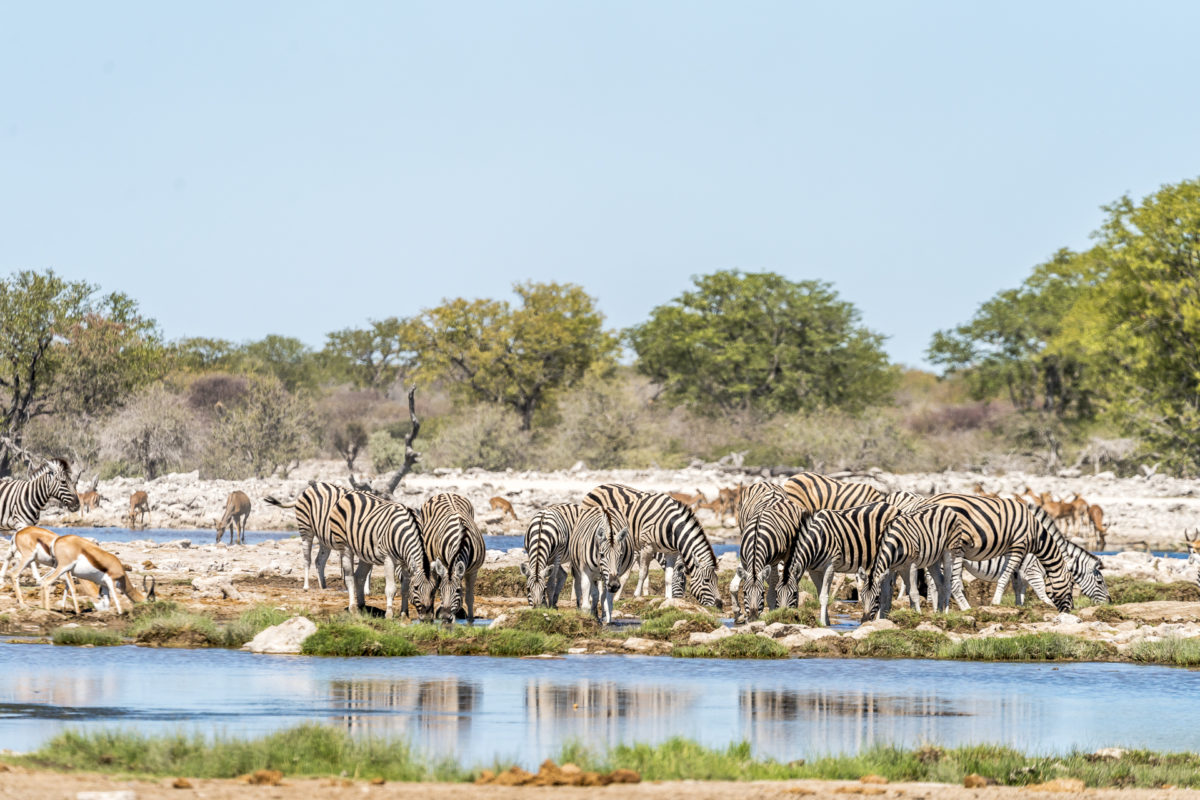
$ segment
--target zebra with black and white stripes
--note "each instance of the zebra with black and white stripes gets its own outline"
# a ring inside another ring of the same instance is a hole
[[[451,623],[462,614],[465,604],[465,614],[469,624],[474,624],[474,591],[477,575],[485,559],[486,551],[484,540],[474,520],[474,510],[469,500],[459,494],[441,493],[428,498],[421,508],[420,517],[427,556],[431,565],[431,571],[438,583],[438,598],[435,615],[440,622]]]
[[[59,458],[46,461],[26,479],[8,478],[0,479],[0,530],[17,531],[27,527],[37,526],[45,506],[52,500],[58,501],[70,512],[78,511],[80,503],[69,463],[64,459]]]
[[[890,608],[891,594],[889,576],[898,573],[907,576],[906,587],[912,609],[920,611],[920,595],[917,578],[917,569],[930,569],[933,595],[930,599],[936,610],[944,610],[949,601],[949,594],[944,578],[952,573],[952,561],[959,537],[966,534],[965,524],[955,511],[945,505],[917,505],[895,517],[885,529],[862,593],[863,622],[886,615]],[[942,570],[933,569],[939,564],[945,565]]]
[[[430,564],[425,552],[420,522],[412,509],[402,504],[386,500],[365,492],[345,492],[330,513],[328,524],[328,535],[331,548],[342,556],[344,572],[347,564],[351,567],[347,582],[350,612],[365,605],[365,584],[373,565],[385,566],[386,617],[392,618],[398,577],[401,595],[401,614],[408,614],[410,595],[414,610],[419,617],[426,618],[432,614],[435,583],[430,573]]]
[[[942,493],[929,498],[931,503],[948,506],[956,511],[966,524],[966,533],[961,537],[956,551],[950,586],[951,595],[963,611],[969,608],[962,590],[962,560],[983,561],[1002,557],[1004,566],[998,578],[992,604],[1000,604],[1006,586],[1027,555],[1032,553],[1046,571],[1050,598],[1058,611],[1069,611],[1073,606],[1071,583],[1061,549],[1053,536],[1045,535],[1041,523],[1023,502],[1010,498],[995,498],[953,493]]]
[[[777,485],[762,482],[752,484],[744,490],[737,513],[739,527],[742,532],[739,550],[739,562],[730,589],[733,604],[739,616],[749,620],[757,619],[765,606],[773,609],[777,607],[776,587],[779,571],[808,515]]]
[[[564,566],[567,561],[568,542],[572,524],[566,513],[570,504],[559,504],[542,509],[533,516],[525,533],[524,542],[527,560],[519,566],[522,573],[526,578],[527,596],[531,607],[556,607],[566,576]]]
[[[294,509],[298,530],[304,550],[305,571],[303,588],[306,592],[310,587],[310,567],[315,567],[318,585],[322,589],[326,588],[325,567],[331,551],[329,544],[328,529],[329,517],[334,507],[349,490],[335,484],[310,480],[308,485],[294,501],[284,502],[272,496],[264,497],[265,503],[287,509]],[[312,552],[315,542],[318,550],[314,565]]]
[[[570,533],[568,552],[578,607],[601,618],[605,624],[611,623],[613,604],[620,592],[624,577],[632,568],[636,553],[627,523],[620,513],[609,508],[594,506],[589,507],[573,506],[581,511]]]
[[[828,608],[834,573],[856,573],[867,570],[873,563],[885,529],[900,514],[897,508],[882,500],[846,509],[822,509],[812,515],[799,533],[788,556],[779,593],[779,606],[790,606],[796,597],[801,576],[807,571],[820,591],[820,625],[829,626]]]
[[[648,595],[650,591],[650,565],[657,560],[664,570],[665,598],[682,597],[686,582],[678,567],[679,565],[677,555],[655,551],[652,546],[646,545],[635,554],[635,562],[638,569],[638,575],[633,597]],[[583,505],[604,507],[626,514],[635,500],[653,493],[621,484],[612,483],[599,485],[586,495]]]
[[[824,509],[847,509],[884,499],[883,493],[866,484],[840,481],[815,472],[801,472],[788,478],[783,485],[784,492],[805,511],[814,512]]]
[[[677,566],[682,570],[694,596],[701,604],[721,608],[722,604],[717,588],[717,562],[712,546],[694,513],[689,507],[666,494],[641,492],[616,484],[605,484],[590,491],[584,504],[611,508],[624,517],[642,562],[643,571],[648,572],[648,553],[662,553],[677,556]],[[668,596],[673,596],[673,572],[669,570],[667,577]],[[627,509],[619,507],[627,501]]]

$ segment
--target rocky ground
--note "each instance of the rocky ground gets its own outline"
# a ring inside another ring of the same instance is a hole
[[[1014,472],[999,476],[959,472],[896,475],[877,471],[847,479],[865,481],[885,491],[906,490],[919,492],[972,491],[977,483],[992,492],[1019,492],[1027,487],[1065,499],[1077,494],[1103,508],[1105,522],[1110,525],[1109,544],[1117,549],[1148,546],[1157,549],[1181,549],[1184,530],[1200,530],[1200,483],[1159,474],[1148,477],[1119,478],[1108,472],[1083,475],[1071,470],[1052,477]],[[701,491],[711,499],[719,488],[762,479],[764,475],[712,465],[699,465],[683,470],[636,470],[528,472],[445,469],[409,476],[397,494],[399,500],[416,505],[432,493],[446,491],[462,493],[474,502],[478,518],[488,533],[521,533],[524,527],[490,508],[489,499],[497,495],[511,502],[520,520],[526,520],[535,510],[557,502],[578,502],[596,484],[616,481],[651,490]],[[179,529],[212,528],[223,511],[227,495],[236,488],[248,493],[253,505],[249,526],[253,530],[286,530],[296,528],[292,512],[266,505],[262,500],[267,494],[284,499],[295,498],[311,478],[347,484],[345,464],[333,461],[307,461],[286,477],[239,481],[201,481],[197,473],[171,474],[147,481],[130,477],[99,482],[102,506],[84,515],[69,514],[58,508],[48,509],[45,521],[53,525],[126,526],[129,495],[145,489],[151,502],[149,526]],[[712,538],[720,540],[736,538],[731,519],[719,521],[708,511],[699,512]]]

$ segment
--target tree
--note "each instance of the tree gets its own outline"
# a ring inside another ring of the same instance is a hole
[[[189,454],[197,428],[196,420],[180,398],[172,394],[161,384],[147,389],[112,417],[105,425],[101,435],[101,454],[106,458],[141,468],[147,480],[151,480],[170,469],[179,467]]]
[[[594,301],[579,285],[529,282],[513,286],[521,304],[514,308],[504,301],[453,299],[423,313],[417,329],[420,370],[451,380],[473,399],[506,405],[518,413],[522,430],[530,430],[535,413],[553,399],[556,393],[580,380],[590,367],[610,360],[617,347],[616,337],[603,330],[603,317],[595,308]]]
[[[963,373],[975,399],[987,399],[1005,392],[1015,408],[1026,412],[1039,408],[1058,417],[1090,418],[1094,413],[1095,393],[1088,381],[1090,366],[1078,350],[1052,346],[1063,331],[1064,314],[1088,295],[1103,276],[1097,250],[1079,254],[1063,248],[1049,261],[1034,268],[1032,275],[1017,289],[1004,290],[981,305],[972,320],[951,330],[935,332],[928,354],[930,361],[943,366],[948,373]]]
[[[414,349],[418,342],[418,323],[410,319],[400,320],[394,316],[383,320],[371,321],[366,329],[345,329],[328,334],[326,346],[323,353],[328,360],[340,364],[356,388],[373,390],[382,393],[400,380],[406,368],[412,364],[415,357]]]
[[[695,288],[652,310],[650,320],[629,330],[628,339],[638,357],[638,370],[662,384],[668,397],[705,410],[761,409],[767,411],[791,411],[829,406],[855,411],[886,399],[896,383],[882,346],[883,337],[859,325],[859,313],[850,303],[840,300],[829,284],[817,281],[794,282],[774,273],[745,273],[724,270],[694,279]]]
[[[69,282],[51,272],[20,271],[0,282],[0,431],[19,446],[25,426],[35,417],[65,413],[100,414],[121,405],[131,392],[160,376],[166,369],[167,357],[154,322],[141,316],[134,301],[119,292],[96,298],[97,287],[82,281]],[[6,446],[0,456],[0,476],[9,475],[12,468],[12,454]]]
[[[219,477],[243,477],[248,473],[260,478],[273,474],[279,467],[284,467],[285,473],[313,452],[312,433],[313,423],[311,409],[305,400],[287,391],[278,379],[266,377],[254,380],[241,405],[221,411],[213,427],[205,460],[208,471]]]
[[[299,389],[315,389],[320,381],[320,366],[315,353],[299,339],[272,334],[259,341],[250,342],[242,346],[246,368],[260,375],[271,375],[278,379],[289,393]]]

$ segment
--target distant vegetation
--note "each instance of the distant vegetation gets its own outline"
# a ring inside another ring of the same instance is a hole
[[[1052,470],[1073,465],[1130,472],[1145,464],[1193,475],[1200,465],[1200,181],[1184,181],[1137,202],[1126,197],[1108,206],[1093,248],[1082,252],[1063,250],[1036,268],[1021,286],[997,294],[958,327],[935,334],[928,357],[946,371],[940,376],[887,363],[882,336],[862,324],[859,312],[824,281],[793,281],[774,273],[722,271],[696,277],[692,286],[626,331],[607,330],[594,298],[572,283],[516,283],[514,300],[451,298],[412,317],[365,321],[363,327],[332,331],[319,351],[281,334],[239,344],[215,337],[164,341],[155,322],[142,315],[134,298],[45,272],[22,271],[0,281],[0,432],[0,477],[22,467],[12,444],[43,454],[67,456],[85,472],[154,476],[170,471],[198,469],[203,477],[237,478],[285,473],[306,457],[336,457],[357,473],[392,470],[402,463],[409,422],[404,386],[418,383],[420,470],[438,467],[564,468],[582,459],[589,467],[678,467],[697,459],[831,471],[872,467],[903,471],[993,467]]]

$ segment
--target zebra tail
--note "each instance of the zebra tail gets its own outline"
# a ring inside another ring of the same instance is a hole
[[[297,499],[286,503],[272,496],[268,496],[263,499],[267,504],[287,509],[294,508],[297,504]]]

